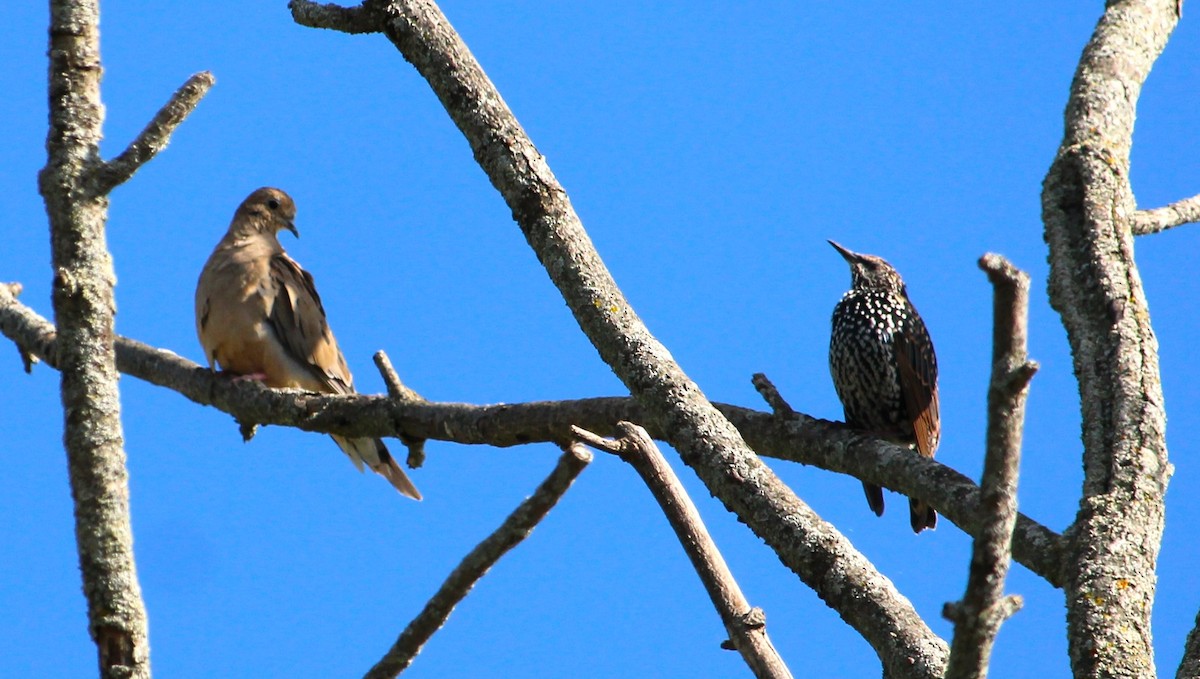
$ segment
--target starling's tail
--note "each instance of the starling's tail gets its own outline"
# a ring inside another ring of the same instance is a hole
[[[914,533],[919,533],[926,528],[931,529],[936,528],[937,518],[936,512],[927,504],[921,501],[910,498],[909,502],[910,506],[910,522]]]
[[[883,489],[879,486],[874,485],[864,482],[863,485],[866,497],[870,508],[876,516],[882,516],[884,512],[884,504]]]
[[[364,463],[377,473],[387,479],[396,490],[407,497],[421,501],[422,496],[415,486],[388,451],[382,440],[369,438],[349,438],[333,435],[331,436],[361,472]]]

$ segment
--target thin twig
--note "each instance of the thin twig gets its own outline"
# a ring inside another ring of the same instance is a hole
[[[381,350],[374,355],[374,361],[385,382],[390,398],[409,403],[427,403],[425,399],[416,392],[404,385],[385,352]],[[423,466],[426,457],[425,448],[426,438],[410,436],[404,433],[399,433],[397,437],[408,450],[406,464],[413,469],[417,469]]]
[[[991,651],[1001,624],[1022,606],[1021,597],[1004,595],[1004,586],[1011,559],[1010,547],[1017,514],[1017,490],[1025,405],[1029,383],[1037,369],[1037,364],[1029,360],[1027,354],[1029,277],[1001,256],[989,253],[978,261],[994,287],[993,342],[993,364],[988,396],[987,446],[981,483],[982,504],[985,511],[984,525],[974,543],[967,587],[962,602],[947,605],[942,614],[956,624],[946,679],[983,678],[987,676]]]
[[[447,578],[437,592],[400,635],[395,643],[380,660],[364,675],[365,679],[379,679],[396,677],[410,665],[423,646],[444,624],[454,609],[467,595],[473,587],[501,557],[524,540],[555,505],[594,456],[580,444],[570,444],[560,458],[556,467],[534,493],[514,510],[498,529],[471,551]]]
[[[107,193],[130,178],[147,162],[168,145],[171,135],[194,109],[215,83],[215,78],[209,71],[193,74],[171,97],[131,144],[120,155],[99,167],[97,181],[102,192]]]
[[[729,644],[738,651],[756,676],[760,678],[791,678],[792,674],[772,644],[765,629],[765,616],[761,609],[751,607],[708,532],[694,504],[646,430],[627,421],[617,422],[618,440],[609,442],[588,431],[573,426],[572,432],[586,442],[608,452],[615,452],[638,472],[658,502],[694,567],[719,614],[729,636]]]
[[[1144,210],[1138,210],[1134,215],[1132,222],[1132,231],[1134,235],[1144,235],[1153,234],[1186,224],[1200,222],[1200,194],[1159,208]]]
[[[391,398],[403,401],[423,403],[427,400],[403,383],[385,351],[381,350],[374,354],[373,359],[384,380]]]
[[[122,373],[176,392],[200,405],[213,406],[241,420],[349,436],[399,436],[400,432],[446,442],[502,447],[569,440],[571,424],[610,433],[618,420],[647,421],[646,411],[631,397],[610,397],[489,405],[437,402],[415,405],[398,402],[382,395],[320,396],[292,390],[273,390],[251,380],[234,382],[173,353],[121,336],[115,337],[117,366]],[[854,435],[838,425],[809,417],[785,420],[774,415],[728,404],[714,403],[760,455],[816,467],[889,486],[895,490],[933,499],[944,517],[971,535],[979,535],[983,521],[979,488],[973,480],[935,460],[916,456],[893,444]],[[53,324],[13,298],[0,285],[0,333],[56,370],[57,341]],[[1019,515],[1013,542],[1013,557],[1053,586],[1063,586],[1062,536],[1024,515]],[[649,421],[649,432],[659,440],[667,440],[664,432]]]
[[[31,374],[33,365],[39,361],[38,357],[26,349],[18,342],[15,346],[21,359],[23,368],[26,374]],[[17,282],[10,283],[0,283],[0,287],[14,300],[19,297],[23,290],[23,285]]]
[[[789,418],[796,417],[797,413],[783,397],[768,377],[763,373],[755,373],[752,377],[752,383],[756,389],[775,414],[780,417]]]
[[[288,6],[292,13],[294,21],[300,25],[313,28],[329,29],[351,34],[377,33],[382,31],[380,23],[366,6],[345,7],[334,4],[324,4],[299,0],[293,0]]]

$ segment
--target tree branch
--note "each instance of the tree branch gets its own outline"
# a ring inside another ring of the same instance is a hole
[[[313,28],[329,29],[351,34],[376,33],[382,32],[380,20],[365,6],[351,7],[344,7],[334,4],[325,4],[303,1],[293,1],[288,4],[295,22],[300,25]]]
[[[942,674],[947,648],[918,615],[911,604],[844,536],[810,509],[749,449],[737,429],[717,411],[642,322],[616,285],[586,233],[563,188],[465,44],[432,0],[379,1],[363,4],[382,17],[385,35],[426,80],[470,145],[476,159],[512,211],[514,219],[589,340],[671,444],[717,498],[742,520],[776,552],[777,556],[869,642],[893,677],[926,677]],[[845,575],[845,581],[832,588],[827,575],[834,572]],[[293,13],[307,10],[312,3],[293,0]]]
[[[129,179],[146,163],[166,147],[174,131],[194,109],[215,83],[215,79],[210,72],[205,71],[193,75],[177,90],[131,144],[118,156],[111,161],[100,165],[97,169],[97,191],[106,194]]]
[[[117,366],[121,372],[174,391],[199,404],[215,407],[239,420],[294,427],[308,431],[356,436],[416,436],[468,445],[512,446],[538,442],[562,443],[571,440],[570,425],[575,424],[597,432],[612,433],[618,420],[644,421],[646,413],[633,399],[616,397],[480,406],[457,403],[406,403],[379,396],[320,396],[303,392],[267,389],[249,381],[234,382],[175,354],[118,336],[116,340]],[[942,516],[975,537],[981,534],[984,516],[976,483],[940,462],[914,455],[894,445],[857,434],[837,424],[805,416],[782,420],[775,415],[724,404],[715,404],[760,455],[810,465],[863,479],[930,502]],[[25,350],[56,368],[57,345],[52,324],[15,300],[0,285],[0,331]],[[1013,541],[1013,558],[1057,587],[1062,587],[1062,537],[1025,516],[1019,515]],[[648,431],[660,441],[667,437],[651,423]]]
[[[105,188],[97,179],[104,112],[100,94],[99,9],[97,0],[50,0],[48,160],[38,177],[49,220],[53,271],[53,303],[61,339],[55,358],[61,373],[61,396],[64,413],[64,437],[74,509],[76,540],[91,635],[97,647],[100,675],[106,679],[150,677],[147,622],[135,565],[129,509],[129,495],[114,352],[115,275],[104,237],[108,203]]]
[[[752,383],[776,416],[787,418],[797,417],[797,413],[783,397],[768,377],[762,373],[755,373],[752,377]]]
[[[1066,109],[1064,139],[1043,184],[1042,215],[1050,256],[1049,299],[1066,327],[1081,396],[1084,482],[1080,511],[1069,531],[1065,590],[1070,654],[1074,676],[1154,676],[1155,668],[1150,621],[1156,582],[1155,570],[1163,531],[1165,490],[1170,475],[1165,438],[1165,418],[1157,345],[1143,288],[1133,255],[1133,223],[1137,205],[1128,179],[1136,105],[1144,81],[1178,21],[1176,0],[1110,0],[1078,64]]]
[[[1200,613],[1195,617],[1195,625],[1188,635],[1185,644],[1184,654],[1176,674],[1176,679],[1193,679],[1200,676]]]
[[[946,679],[986,678],[991,651],[1001,624],[1021,607],[1021,597],[1003,595],[1011,556],[1011,543],[1017,515],[1017,491],[1025,404],[1029,383],[1038,367],[1027,357],[1029,276],[1000,256],[988,254],[978,261],[994,287],[993,342],[993,364],[988,396],[987,445],[981,483],[982,504],[987,516],[980,536],[975,540],[966,592],[960,603],[947,605],[943,615],[956,624]]]
[[[1176,202],[1166,206],[1148,210],[1139,210],[1134,214],[1131,227],[1134,235],[1145,235],[1152,234],[1190,223],[1200,222],[1200,194]]]
[[[373,359],[385,382],[390,398],[406,402],[423,403],[428,402],[416,392],[404,385],[386,353],[381,350],[374,354]],[[425,438],[413,437],[403,433],[398,433],[397,438],[408,448],[407,465],[411,468],[416,469],[421,467],[425,460]]]
[[[556,504],[592,459],[593,455],[577,443],[567,446],[556,467],[531,496],[519,505],[498,529],[471,551],[453,571],[417,617],[409,624],[386,654],[364,675],[365,679],[380,679],[396,677],[410,665],[425,643],[443,626],[455,607],[463,600],[478,581],[509,551],[523,541]]]
[[[634,467],[658,502],[694,567],[719,614],[729,636],[729,643],[740,653],[757,678],[789,678],[793,676],[767,636],[763,611],[749,604],[708,532],[694,504],[645,429],[626,421],[620,421],[616,426],[620,439],[610,441],[578,427],[573,427],[572,432],[589,445],[617,455]]]
[[[19,344],[14,344],[17,350],[21,359],[23,368],[26,374],[31,374],[33,365],[39,362],[39,358]],[[0,296],[7,292],[5,299],[10,298],[14,300],[20,295],[23,290],[23,286],[19,283],[14,282],[12,283],[0,283]]]

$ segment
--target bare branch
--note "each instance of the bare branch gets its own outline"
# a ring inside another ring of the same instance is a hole
[[[581,427],[572,425],[571,432],[581,442],[596,449],[618,456],[624,456],[632,444],[624,439],[608,439]],[[620,431],[620,426],[624,421],[617,423],[617,430]]]
[[[33,365],[40,361],[38,357],[19,344],[14,345],[21,359],[23,368],[26,374],[31,374]],[[0,283],[0,287],[13,299],[17,298],[23,290],[22,284],[14,282],[12,283]]]
[[[215,79],[210,72],[204,71],[193,75],[177,90],[136,138],[119,156],[98,168],[97,186],[100,192],[106,194],[133,176],[141,167],[167,146],[173,132],[195,108],[215,83]]]
[[[616,453],[638,472],[658,502],[694,567],[719,614],[729,636],[729,644],[740,653],[758,678],[792,678],[791,673],[767,636],[763,612],[749,604],[708,532],[693,502],[645,429],[626,421],[616,423],[620,439],[599,445],[600,449]],[[604,440],[589,432],[573,426],[573,432],[590,444]]]
[[[1176,679],[1193,679],[1200,676],[1200,613],[1195,618],[1195,625],[1188,635],[1185,644],[1184,654],[1176,674]]]
[[[1139,210],[1134,214],[1131,227],[1134,235],[1146,235],[1161,232],[1175,227],[1200,221],[1200,194],[1176,202],[1166,206],[1148,210]]]
[[[787,418],[795,417],[797,413],[782,396],[775,386],[764,373],[755,373],[752,377],[752,383],[764,400],[777,416]]]
[[[427,401],[423,397],[403,383],[386,353],[381,350],[374,354],[373,359],[383,378],[388,390],[389,397],[407,402],[422,403]]]
[[[519,227],[583,330],[604,360],[646,410],[652,422],[712,492],[774,550],[783,562],[869,641],[892,677],[926,677],[942,674],[946,645],[929,629],[910,603],[848,540],[801,501],[747,446],[737,429],[717,411],[642,322],[615,283],[590,240],[562,186],[462,40],[432,0],[395,0],[370,4],[381,18],[386,36],[426,80],[469,143],[478,162],[507,203]],[[847,575],[842,587],[830,587],[827,575],[833,571]]]
[[[987,274],[994,287],[993,340],[993,364],[988,396],[987,446],[981,483],[982,504],[986,516],[980,536],[975,539],[966,593],[960,603],[947,605],[944,615],[956,625],[946,677],[950,679],[982,678],[987,677],[991,651],[1001,624],[1021,607],[1020,597],[1004,597],[1004,587],[1011,559],[1011,543],[1017,515],[1017,490],[1025,405],[1029,382],[1038,367],[1027,357],[1029,277],[1001,256],[990,254],[980,258],[979,265]]]
[[[386,353],[380,350],[372,357],[385,382],[390,398],[406,402],[423,403],[427,401],[416,392],[404,385]],[[421,467],[425,460],[425,438],[413,437],[400,432],[397,437],[408,448],[407,465],[411,468],[416,469]]]
[[[104,112],[100,94],[99,0],[51,0],[49,35],[49,127],[46,143],[48,162],[39,174],[39,187],[50,223],[54,308],[60,338],[55,358],[61,373],[61,396],[64,414],[64,440],[74,509],[76,541],[91,638],[97,647],[100,676],[105,679],[147,679],[150,675],[147,621],[133,554],[128,485],[114,348],[115,276],[104,236],[108,201],[102,188],[95,185]],[[9,296],[7,286],[0,295]]]
[[[1155,666],[1151,628],[1157,562],[1165,517],[1164,496],[1170,473],[1165,436],[1165,415],[1157,346],[1144,291],[1133,254],[1133,219],[1137,207],[1129,179],[1133,129],[1141,87],[1178,22],[1178,0],[1110,0],[1079,61],[1066,107],[1063,141],[1043,183],[1042,216],[1050,252],[1049,300],[1066,328],[1080,390],[1084,481],[1077,519],[1067,532],[1070,569],[1064,571],[1070,658],[1075,676],[1154,676]]]
[[[613,433],[618,420],[645,421],[646,413],[634,399],[617,397],[479,406],[459,403],[409,404],[378,396],[318,396],[302,392],[268,389],[247,380],[238,384],[175,354],[120,336],[116,337],[117,367],[121,372],[174,391],[199,404],[216,407],[237,419],[349,436],[398,436],[403,431],[410,435],[468,445],[512,446],[538,442],[561,443],[572,439],[570,426],[575,423],[594,431]],[[930,502],[942,516],[975,537],[981,534],[984,517],[978,488],[972,480],[937,461],[913,455],[898,446],[859,435],[838,424],[804,416],[785,420],[770,414],[718,403],[718,407],[760,455],[804,464],[854,476]],[[1020,514],[1013,540],[1013,558],[1057,587],[1062,587],[1062,538],[1057,533]],[[0,332],[54,368],[57,346],[52,324],[6,294],[0,285]],[[648,431],[660,441],[667,437],[651,423]]]
[[[578,443],[567,446],[556,467],[531,496],[519,505],[498,529],[471,551],[451,573],[421,612],[406,628],[380,661],[364,675],[365,679],[379,679],[396,677],[410,665],[423,646],[444,624],[456,606],[463,600],[478,581],[509,551],[523,541],[555,505],[594,457]]]
[[[305,27],[329,29],[351,34],[375,33],[383,32],[379,21],[366,6],[344,7],[334,4],[324,4],[301,0],[292,0],[288,6],[296,23]]]

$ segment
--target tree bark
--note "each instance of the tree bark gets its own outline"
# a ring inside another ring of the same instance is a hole
[[[89,631],[98,649],[100,675],[113,678],[150,677],[147,622],[135,568],[129,512],[129,496],[114,354],[115,278],[104,235],[108,200],[97,181],[103,108],[100,98],[99,9],[95,0],[56,0],[51,2],[49,91],[50,123],[47,144],[49,159],[38,180],[49,217],[53,268],[53,302],[59,337],[57,359],[61,372],[61,393],[64,410],[64,444],[67,453],[81,575],[88,604]]]
[[[986,255],[978,262],[994,285],[993,322],[993,363],[988,395],[987,445],[980,486],[987,517],[982,534],[974,542],[966,593],[960,603],[947,605],[944,615],[955,623],[955,630],[945,679],[985,679],[988,674],[991,652],[1001,624],[1022,606],[1021,597],[1003,595],[1011,558],[1010,548],[1017,515],[1017,491],[1026,398],[1029,384],[1038,366],[1027,357],[1029,276],[998,255]]]
[[[1075,677],[1155,676],[1150,624],[1164,517],[1163,499],[1169,476],[1165,438],[1165,420],[1156,342],[1142,285],[1133,256],[1133,224],[1137,209],[1129,181],[1129,160],[1137,99],[1151,66],[1164,47],[1179,17],[1177,0],[1124,0],[1109,2],[1076,70],[1066,110],[1064,140],[1044,182],[1042,200],[1045,237],[1050,249],[1049,298],[1068,332],[1081,397],[1085,475],[1079,513],[1068,533],[1065,586],[1069,647]]]

